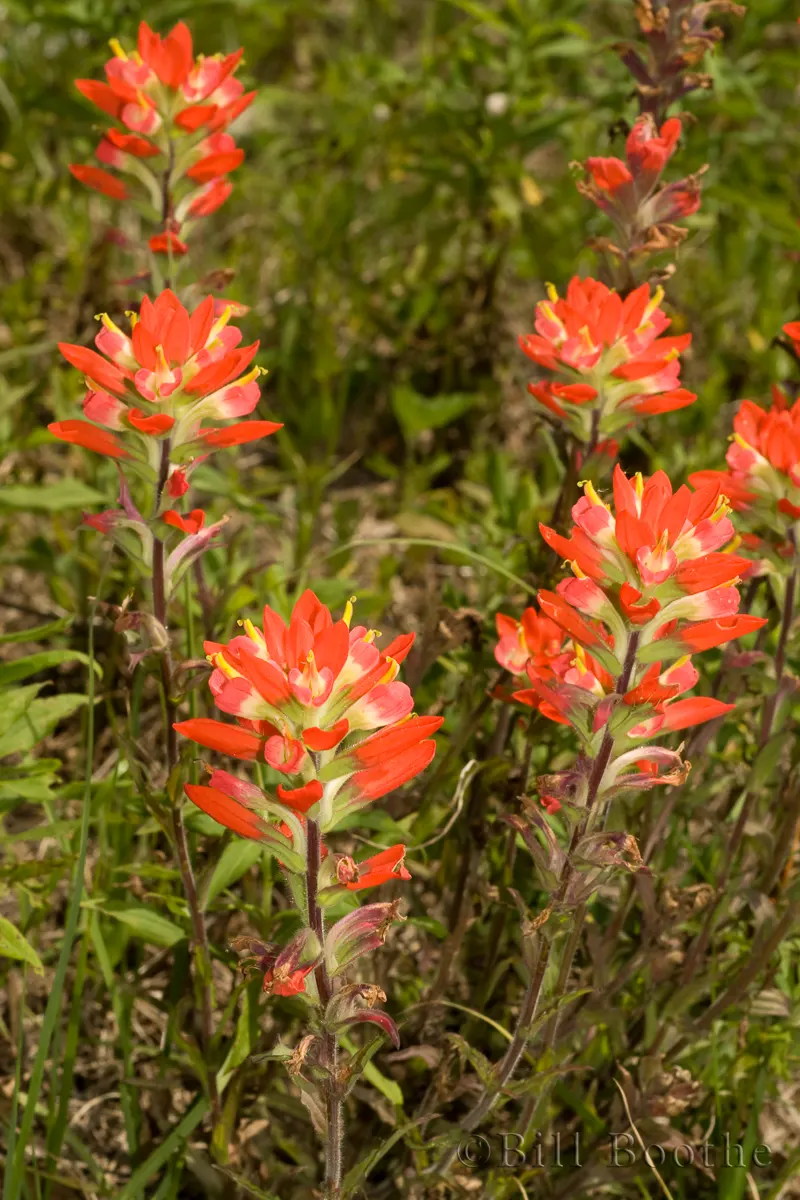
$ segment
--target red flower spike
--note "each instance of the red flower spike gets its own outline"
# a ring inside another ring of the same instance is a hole
[[[652,296],[646,283],[624,299],[600,281],[573,277],[563,298],[548,284],[549,298],[536,305],[535,332],[520,337],[521,350],[539,366],[556,377],[529,384],[529,390],[583,445],[593,438],[593,424],[599,414],[601,441],[637,417],[680,408],[692,403],[696,397],[680,386],[680,353],[690,344],[690,336],[660,337],[670,322],[660,307],[663,291],[657,290]],[[611,170],[621,186],[629,187],[629,173],[618,160],[592,160],[602,174],[603,188],[612,188]],[[598,396],[602,389],[602,408],[597,412]]]
[[[374,630],[352,625],[353,607],[349,601],[341,619],[336,619],[313,592],[307,589],[297,600],[288,623],[269,607],[265,607],[261,629],[248,620],[240,622],[243,631],[226,644],[205,642],[205,651],[214,668],[209,684],[218,708],[238,719],[240,731],[218,723],[182,723],[179,731],[206,745],[249,758],[262,757],[277,770],[303,777],[301,787],[277,786],[277,803],[301,816],[314,807],[323,832],[333,828],[346,813],[384,795],[419,774],[432,759],[436,746],[430,736],[443,723],[441,717],[412,717],[413,698],[406,684],[397,680],[398,660],[379,649]],[[251,786],[218,771],[222,791],[246,802]],[[403,634],[386,648],[403,657],[412,643],[412,637]],[[356,741],[343,750],[341,743],[346,736]],[[258,803],[270,805],[261,792]]]

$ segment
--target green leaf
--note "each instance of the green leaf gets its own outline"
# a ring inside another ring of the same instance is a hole
[[[50,636],[63,631],[70,625],[73,619],[70,615],[33,628],[9,633],[0,634],[0,644],[20,643],[41,641]]]
[[[455,393],[431,398],[423,397],[407,385],[399,385],[393,389],[391,396],[392,407],[406,439],[410,440],[423,431],[441,428],[453,422],[474,406],[478,399],[476,395],[468,393]]]
[[[171,947],[186,937],[184,931],[176,924],[155,911],[144,906],[134,906],[121,909],[101,909],[105,914],[118,920],[127,926],[137,936],[146,942],[165,947]]]
[[[16,720],[0,734],[0,758],[11,754],[24,752],[32,749],[50,733],[60,721],[69,716],[88,701],[86,696],[73,693],[66,693],[59,695],[33,700]],[[33,685],[37,692],[41,685]],[[0,711],[6,704],[5,696]],[[4,723],[0,716],[0,727]]]
[[[8,685],[19,680],[61,664],[65,662],[78,662],[88,666],[90,661],[86,654],[75,650],[55,649],[31,655],[5,663],[0,664],[0,687]],[[102,670],[96,662],[92,664],[98,677],[102,678]]]
[[[241,839],[237,839],[229,844],[222,853],[210,878],[203,902],[203,908],[207,908],[216,896],[237,881],[258,861],[262,854],[262,846],[257,842]]]
[[[242,995],[242,1003],[237,1022],[235,1036],[224,1062],[217,1073],[217,1086],[219,1094],[223,1093],[234,1072],[248,1057],[252,1049],[251,1040],[251,1026],[249,991],[245,988]]]
[[[0,955],[25,962],[31,966],[38,975],[44,975],[44,969],[38,954],[19,930],[9,921],[0,915]]]
[[[57,483],[45,486],[14,485],[0,489],[0,506],[18,510],[46,512],[59,512],[65,509],[91,507],[105,502],[106,498],[102,493],[76,479],[65,479]]]

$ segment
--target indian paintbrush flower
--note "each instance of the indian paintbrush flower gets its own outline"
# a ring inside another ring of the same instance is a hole
[[[236,725],[199,717],[180,723],[177,731],[205,746],[242,760],[264,762],[287,777],[286,785],[277,784],[278,805],[318,821],[323,832],[332,829],[342,818],[408,782],[428,766],[436,749],[431,736],[441,724],[443,718],[412,716],[413,698],[407,685],[397,680],[398,668],[413,644],[413,635],[402,635],[379,651],[376,631],[352,625],[352,603],[348,604],[343,618],[337,621],[310,590],[297,600],[288,626],[274,610],[266,606],[260,629],[248,620],[243,622],[244,633],[225,644],[205,643],[214,670],[209,683],[217,708],[235,718]],[[234,797],[228,787],[226,797],[257,809],[261,802],[255,792]],[[205,792],[200,805],[214,817],[213,799]],[[219,801],[226,813],[230,805]]]
[[[216,423],[251,414],[261,396],[257,380],[262,369],[251,365],[259,343],[241,347],[242,332],[231,324],[232,305],[215,317],[215,300],[209,295],[190,314],[168,288],[153,301],[144,296],[138,313],[130,313],[130,334],[124,333],[107,314],[100,314],[101,328],[94,341],[97,349],[60,342],[59,349],[68,362],[83,374],[88,389],[83,402],[84,419],[53,422],[48,428],[58,438],[122,461],[145,478],[155,478],[160,468],[163,441],[169,441],[172,471],[185,470],[198,455],[265,437],[282,427],[271,421],[244,421],[221,427]],[[169,496],[182,495],[180,479],[170,475],[167,488]]]
[[[573,575],[559,582],[556,591],[541,590],[538,597],[541,613],[571,638],[571,649],[555,653],[547,670],[532,653],[524,666],[532,687],[516,692],[516,698],[572,725],[581,739],[586,762],[594,759],[608,731],[614,742],[597,795],[628,782],[628,771],[634,771],[638,787],[673,782],[681,773],[672,751],[652,753],[645,740],[722,716],[735,707],[709,697],[683,697],[699,680],[691,655],[754,631],[766,623],[761,618],[739,614],[738,580],[750,562],[734,553],[736,542],[728,504],[717,481],[705,484],[693,492],[684,485],[674,492],[665,472],[628,479],[618,465],[613,478],[613,504],[603,501],[589,482],[572,512],[575,524],[568,538],[542,525],[544,540],[571,565]],[[547,796],[561,802],[553,786],[547,786]],[[666,774],[657,773],[660,763],[669,766]]]
[[[180,255],[186,252],[185,235],[194,219],[209,215],[223,204],[233,190],[228,175],[243,162],[243,153],[226,129],[251,104],[256,92],[247,92],[235,76],[244,51],[209,56],[195,55],[189,28],[181,21],[163,39],[144,22],[140,23],[136,50],[126,51],[117,39],[111,39],[112,56],[105,64],[106,82],[80,78],[75,83],[82,95],[119,124],[106,129],[95,154],[102,167],[73,163],[69,169],[80,182],[119,201],[138,193],[150,199],[157,221],[166,223],[163,231],[149,239],[153,253]],[[168,206],[164,212],[164,180],[168,181]],[[106,168],[122,173],[123,180]]]
[[[641,417],[668,412],[691,405],[697,396],[680,385],[680,355],[691,343],[691,335],[661,336],[671,323],[661,307],[663,292],[644,284],[624,298],[598,280],[573,277],[563,299],[552,285],[548,285],[549,298],[536,305],[535,332],[520,337],[520,347],[536,364],[552,374],[551,378],[529,384],[529,392],[581,443],[594,451],[599,441]]]
[[[734,433],[726,456],[729,470],[706,470],[690,475],[691,482],[699,486],[715,482],[728,497],[732,507],[743,514],[743,518],[761,531],[766,527],[779,536],[780,546],[784,544],[800,518],[800,399],[792,405],[783,391],[775,385],[772,390],[772,406],[766,410],[751,400],[743,400],[733,422]],[[785,332],[800,331],[799,324],[785,326]]]

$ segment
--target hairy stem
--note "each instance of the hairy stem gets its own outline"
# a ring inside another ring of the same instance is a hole
[[[173,696],[173,665],[169,641],[165,569],[165,550],[163,541],[155,537],[153,546],[152,599],[154,616],[165,631],[166,643],[160,654],[160,671],[163,696],[166,761],[168,777],[167,790],[171,805],[172,837],[191,922],[200,983],[201,1005],[201,1026],[203,1049],[207,1056],[213,1034],[212,968],[210,951],[204,917],[200,903],[189,851],[188,839],[180,799],[172,793],[171,779],[178,762],[177,734],[174,728],[177,717],[177,709]],[[164,486],[168,475],[170,459],[170,441],[166,438],[162,444],[162,452],[156,491],[156,514],[159,509]],[[219,1103],[213,1066],[208,1063],[208,1090],[215,1122],[219,1117]]]
[[[325,1200],[336,1200],[341,1194],[342,1166],[343,1107],[338,1085],[338,1047],[336,1035],[325,1030],[323,1034],[323,1057],[329,1073],[326,1094],[327,1128],[325,1176]],[[324,939],[324,919],[318,900],[318,879],[321,860],[321,840],[319,824],[309,819],[307,825],[306,890],[309,924],[322,946]],[[334,988],[323,958],[315,970],[315,978],[321,1004],[325,1009],[333,996]]]

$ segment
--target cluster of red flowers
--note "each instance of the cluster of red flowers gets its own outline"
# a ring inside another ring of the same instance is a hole
[[[573,510],[574,527],[567,538],[542,525],[543,538],[572,566],[573,577],[562,580],[555,592],[539,592],[540,615],[529,609],[519,626],[505,616],[498,620],[497,660],[518,675],[525,671],[532,687],[515,693],[517,699],[540,709],[545,716],[574,726],[589,758],[594,758],[608,730],[614,745],[599,791],[622,786],[648,787],[677,781],[681,770],[679,754],[643,744],[650,738],[725,715],[735,707],[707,697],[676,699],[697,684],[699,676],[690,656],[757,630],[766,622],[761,618],[739,614],[738,580],[751,563],[730,550],[735,534],[718,481],[708,482],[693,492],[684,485],[674,492],[664,472],[628,479],[617,465],[613,481],[613,506],[603,501],[589,482]],[[660,775],[659,765],[671,768]]]
[[[214,819],[241,835],[268,844],[288,871],[303,872],[306,860],[305,822],[311,818],[325,834],[348,816],[417,776],[430,762],[436,749],[432,737],[443,718],[412,716],[413,700],[409,687],[397,679],[399,667],[411,648],[414,635],[402,635],[379,651],[376,631],[352,625],[353,602],[337,622],[312,591],[306,591],[296,602],[288,626],[272,608],[265,607],[261,628],[245,619],[242,633],[225,644],[205,643],[214,670],[209,684],[218,709],[234,718],[235,724],[200,717],[176,724],[178,732],[205,747],[241,760],[263,762],[287,779],[271,794],[224,770],[212,769],[208,785],[186,785],[186,795]],[[404,864],[405,846],[396,844],[356,864],[350,857],[323,853],[318,883],[323,903],[346,891],[359,891],[393,879],[410,878]],[[325,945],[336,946],[340,940],[339,922],[331,928]],[[319,959],[312,956],[306,975]],[[291,988],[298,990],[293,970]]]
[[[732,506],[756,519],[758,526],[764,525],[785,536],[790,528],[800,517],[800,400],[790,406],[787,395],[775,385],[772,390],[772,406],[766,410],[751,400],[743,400],[733,422],[734,434],[726,456],[728,471],[708,470],[695,473],[690,479],[698,485],[715,481],[730,499]],[[795,326],[800,335],[800,323]]]
[[[572,433],[580,443],[596,448],[599,437],[606,438],[640,417],[663,413],[691,405],[697,396],[680,386],[680,353],[690,345],[691,334],[669,337],[661,336],[671,323],[660,306],[664,294],[659,288],[652,294],[647,283],[631,292],[625,299],[599,281],[574,277],[570,282],[563,299],[550,284],[548,299],[536,305],[535,332],[520,337],[522,351],[541,367],[553,373],[555,379],[529,384],[529,392]]]
[[[171,460],[165,491],[174,498],[187,491],[187,473],[198,460],[218,448],[240,445],[275,433],[282,425],[268,421],[242,421],[228,426],[204,425],[205,421],[229,420],[251,413],[259,401],[258,368],[250,366],[258,349],[258,342],[242,348],[242,332],[229,322],[238,305],[208,296],[190,314],[168,288],[153,301],[144,296],[137,314],[131,314],[131,335],[127,335],[104,313],[101,317],[102,327],[94,340],[98,350],[63,342],[58,346],[67,361],[84,375],[87,389],[83,404],[84,420],[65,420],[48,426],[55,437],[127,463],[145,477],[155,481],[161,468],[163,448],[168,443]]]
[[[69,168],[78,180],[118,201],[130,197],[132,189],[144,189],[164,229],[149,239],[151,251],[181,256],[188,249],[184,239],[190,222],[215,212],[231,193],[230,173],[243,162],[244,154],[226,129],[251,103],[256,92],[247,93],[235,74],[244,52],[240,49],[230,55],[194,56],[190,29],[181,21],[164,39],[144,22],[140,24],[136,51],[128,54],[116,39],[110,42],[115,55],[105,64],[106,82],[80,78],[75,84],[84,96],[121,125],[107,128],[95,154],[103,167],[75,163]],[[111,167],[122,176],[112,174],[104,168]]]

